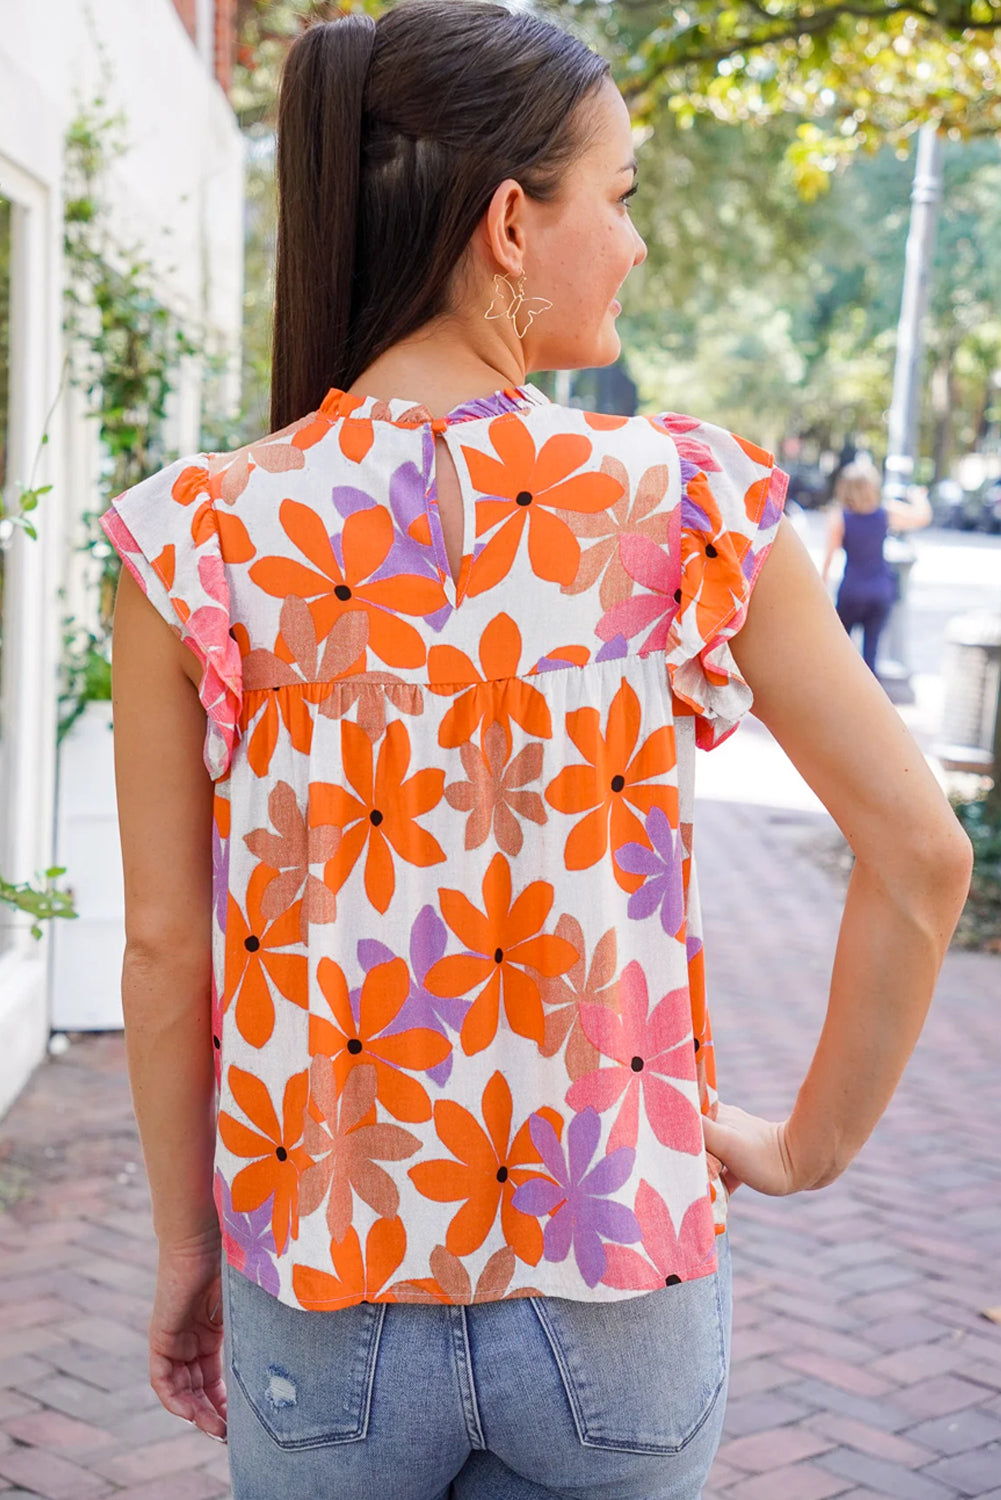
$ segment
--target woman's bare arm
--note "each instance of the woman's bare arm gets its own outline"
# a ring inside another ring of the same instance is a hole
[[[784,1130],[793,1178],[799,1188],[817,1188],[835,1180],[860,1150],[890,1101],[924,1024],[941,964],[969,889],[972,848],[914,739],[848,638],[806,549],[789,522],[783,518],[752,595],[745,624],[731,642],[734,658],[755,696],[754,714],[765,724],[833,816],[855,854],[833,968],[827,1012],[815,1054]],[[710,1128],[709,1148],[727,1161],[726,1140]]]
[[[192,1243],[219,1232],[212,1197],[215,1101],[211,1022],[212,782],[201,759],[206,717],[197,695],[199,662],[155,610],[127,569],[123,567],[115,608],[112,668],[116,782],[125,889],[126,947],[121,981],[130,1087],[151,1191],[154,1229],[162,1246]]]
[[[920,494],[914,499],[905,501],[889,499],[884,502],[890,526],[897,532],[920,529],[930,524],[933,518],[932,508],[926,496]]]

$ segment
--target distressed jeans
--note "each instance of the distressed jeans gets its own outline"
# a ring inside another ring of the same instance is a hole
[[[324,1312],[290,1308],[223,1263],[224,1345],[233,1500],[588,1500],[698,1500],[721,1438],[728,1383],[732,1318],[730,1233],[718,1238],[718,1272],[610,1303],[532,1296],[470,1305],[370,1303]]]

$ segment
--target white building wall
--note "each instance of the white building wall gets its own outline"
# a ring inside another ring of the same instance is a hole
[[[127,116],[124,134],[130,150],[114,162],[107,185],[110,217],[121,245],[154,261],[158,296],[196,333],[201,330],[232,355],[230,395],[236,403],[243,285],[243,142],[225,96],[212,75],[210,58],[192,42],[168,0],[50,0],[41,12],[34,0],[5,0],[0,11],[0,192],[15,204],[9,481],[54,485],[37,510],[38,542],[17,535],[6,557],[8,579],[4,627],[4,693],[0,711],[0,869],[8,880],[30,880],[54,861],[56,699],[63,613],[79,612],[86,597],[72,543],[79,539],[79,516],[100,503],[96,485],[97,445],[78,392],[66,387],[63,373],[62,142],[70,119],[98,96]],[[28,918],[0,906],[0,1036],[0,1113],[8,1106],[43,1053],[52,1014],[52,922],[44,923],[42,941],[30,938]],[[182,452],[199,447],[199,374],[194,361],[171,408],[169,445]],[[43,430],[50,436],[31,474]]]

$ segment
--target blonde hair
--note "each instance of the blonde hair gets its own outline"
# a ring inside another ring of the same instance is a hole
[[[857,513],[873,512],[881,503],[882,489],[879,471],[874,464],[867,460],[857,460],[845,466],[840,473],[835,483],[834,498],[844,509]]]

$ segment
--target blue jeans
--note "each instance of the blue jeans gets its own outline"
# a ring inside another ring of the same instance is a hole
[[[223,1283],[229,1450],[234,1500],[603,1500],[699,1500],[722,1434],[728,1384],[732,1314],[730,1234],[718,1237],[719,1272],[608,1303],[533,1296],[469,1305],[370,1303],[320,1313],[288,1307],[224,1264]]]

